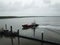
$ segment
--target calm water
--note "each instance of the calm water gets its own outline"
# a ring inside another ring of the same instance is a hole
[[[20,35],[28,36],[28,37],[33,37],[33,30],[32,29],[28,29],[28,30],[22,30],[22,26],[23,24],[30,24],[35,21],[36,23],[41,25],[41,24],[49,24],[49,25],[60,25],[60,17],[34,17],[34,18],[14,18],[14,19],[0,19],[0,29],[3,27],[5,29],[5,24],[7,24],[8,28],[10,30],[10,26],[13,26],[13,31],[17,31],[19,29],[20,30]],[[34,38],[41,39],[41,32],[44,31],[44,40],[51,41],[52,42],[60,43],[60,30],[53,30],[53,31],[50,31],[48,29],[40,28],[39,27],[36,29],[35,36]],[[10,44],[9,42],[11,41],[7,41],[11,39],[3,38],[2,39],[0,38],[0,41],[1,43],[0,44],[2,44],[3,45],[3,42],[7,43],[7,45]],[[60,26],[54,26],[54,27],[60,27]],[[53,32],[53,31],[56,31],[56,32]],[[57,33],[56,33],[57,32]],[[16,40],[16,39],[15,39]],[[6,42],[5,42],[6,41]],[[8,42],[8,43],[7,42]],[[37,44],[38,44],[38,43]]]

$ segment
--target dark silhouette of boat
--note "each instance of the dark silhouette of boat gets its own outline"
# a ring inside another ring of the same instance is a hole
[[[23,30],[27,29],[31,29],[29,28],[33,29],[39,26],[39,24],[36,24],[35,22],[31,24],[29,25],[30,24],[26,24],[22,25],[23,29],[22,27]]]

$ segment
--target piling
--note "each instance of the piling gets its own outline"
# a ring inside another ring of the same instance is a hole
[[[12,26],[10,26],[11,34],[11,41],[12,45],[13,45],[13,41],[12,30]]]
[[[41,40],[43,41],[43,32],[41,34]],[[42,42],[41,41],[41,45],[43,45],[43,42]]]
[[[20,45],[20,40],[19,37],[20,39],[19,34],[19,28],[17,32],[18,34],[18,45]]]
[[[33,35],[35,38],[35,28],[33,29],[34,33],[33,31]]]

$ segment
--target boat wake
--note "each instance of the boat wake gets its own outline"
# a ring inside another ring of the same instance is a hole
[[[41,25],[37,27],[42,28],[43,28],[55,30],[60,30],[60,26],[56,25],[58,26],[54,25]]]
[[[41,28],[42,28],[52,32],[56,33],[60,35],[60,26],[56,26],[48,25],[42,25],[38,27]]]

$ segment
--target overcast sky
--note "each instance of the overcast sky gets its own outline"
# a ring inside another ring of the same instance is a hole
[[[60,0],[0,0],[0,16],[59,16],[60,14]]]

